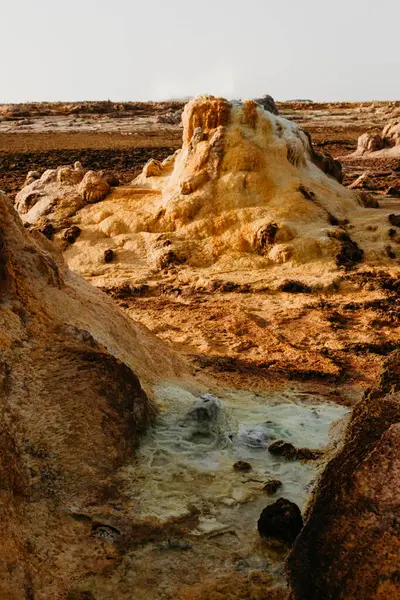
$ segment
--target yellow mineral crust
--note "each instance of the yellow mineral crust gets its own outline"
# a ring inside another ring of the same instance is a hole
[[[387,215],[378,210],[363,207],[357,192],[344,187],[317,167],[312,161],[309,139],[303,130],[289,121],[266,111],[254,102],[231,103],[221,98],[202,96],[186,104],[182,119],[184,127],[182,149],[162,163],[150,161],[131,185],[114,188],[106,198],[95,204],[84,203],[70,218],[70,224],[78,225],[82,232],[74,245],[64,248],[66,259],[72,268],[101,285],[110,285],[122,279],[147,279],[156,272],[172,266],[190,272],[193,268],[211,274],[229,271],[253,273],[263,269],[265,276],[285,264],[285,271],[306,265],[317,273],[335,273],[338,265],[337,258],[343,247],[343,238],[350,239],[360,247],[359,260],[375,265],[386,264],[388,259],[384,241],[387,237]],[[23,219],[36,225],[54,222],[59,240],[64,223],[58,217],[58,203],[56,199],[47,213],[38,220],[27,185],[19,194],[16,206],[29,205],[31,211],[22,215]],[[104,264],[104,251],[112,249],[116,258],[111,264]],[[38,190],[41,204],[49,186],[45,182]]]

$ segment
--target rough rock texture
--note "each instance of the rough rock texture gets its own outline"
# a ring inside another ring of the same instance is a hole
[[[279,113],[273,97],[268,94],[256,99],[254,99],[254,103],[255,102],[261,106],[267,111],[275,115],[278,115]]]
[[[294,503],[284,498],[280,498],[263,509],[257,524],[260,536],[268,538],[273,538],[289,544],[293,543],[300,531],[303,525],[303,521],[299,507]]]
[[[354,155],[369,155],[373,153],[375,157],[383,157],[388,156],[395,157],[400,156],[400,121],[397,119],[393,119],[384,127],[381,134],[364,133],[359,137],[357,149]]]
[[[377,383],[355,407],[341,447],[325,470],[318,485],[305,527],[297,540],[288,562],[292,593],[291,600],[348,600],[356,598],[360,600],[400,599],[400,524],[399,520],[400,452],[400,352],[396,351],[389,358]]]
[[[149,386],[160,372],[167,377],[174,373],[174,361],[164,346],[142,327],[129,320],[102,294],[68,269],[53,245],[40,233],[29,234],[23,227],[9,200],[0,194],[0,294],[1,304],[0,327],[0,386],[1,400],[0,423],[0,502],[2,509],[0,555],[0,597],[10,600],[64,598],[72,586],[89,571],[100,573],[115,560],[106,544],[99,544],[91,538],[91,514],[124,509],[115,479],[117,467],[130,458],[139,438],[156,413]]]

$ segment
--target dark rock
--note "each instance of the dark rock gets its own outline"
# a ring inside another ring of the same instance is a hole
[[[299,507],[295,504],[284,498],[279,498],[278,500],[264,509],[261,514],[257,525],[260,536],[268,538],[274,538],[288,544],[292,544],[300,532],[303,526],[303,519]]]
[[[280,480],[276,479],[270,479],[264,483],[263,490],[272,495],[273,494],[282,486],[282,482]]]
[[[115,254],[113,250],[112,249],[108,249],[104,251],[104,260],[107,264],[108,263],[112,262],[115,256]]]
[[[296,448],[291,442],[283,440],[275,440],[268,448],[269,452],[274,455],[281,456],[288,460],[314,460],[320,457],[323,453],[323,451],[318,449],[300,448]]]
[[[120,182],[118,178],[114,175],[110,175],[105,177],[105,181],[109,184],[110,187],[118,187],[120,184]]]
[[[391,186],[387,189],[386,194],[387,195],[393,196],[397,197],[400,196],[400,190],[392,186]]]
[[[172,249],[170,249],[160,255],[156,261],[156,265],[158,269],[162,270],[175,265],[180,264],[185,261],[180,258],[177,255]]]
[[[312,293],[312,288],[309,286],[299,281],[293,280],[287,280],[280,285],[278,289],[283,292],[292,293]]]
[[[393,213],[388,215],[388,219],[391,225],[395,226],[396,227],[400,227],[400,215],[398,214],[393,214]]]
[[[268,223],[257,231],[254,242],[254,245],[257,252],[262,255],[266,255],[269,251],[274,243],[276,234],[278,230],[278,225],[275,223]]]
[[[267,111],[275,115],[278,115],[279,113],[274,100],[273,97],[267,94],[262,97],[253,100],[255,102],[261,106]]]
[[[385,251],[387,255],[389,258],[394,259],[396,258],[396,254],[395,253],[392,249],[390,245],[386,245],[388,246],[385,246]]]
[[[311,161],[326,174],[336,179],[339,183],[343,182],[342,166],[340,162],[332,157],[331,155],[319,153],[313,146],[311,136],[307,130],[303,129],[302,130],[308,138],[310,153]]]
[[[252,467],[250,463],[245,461],[240,460],[236,462],[235,462],[233,466],[233,469],[238,472],[248,472],[252,470]]]
[[[53,224],[52,223],[48,223],[40,230],[42,234],[50,240],[52,240],[54,236],[55,232],[55,229]]]
[[[336,262],[337,266],[342,266],[346,269],[349,269],[353,267],[355,263],[362,262],[364,256],[364,252],[350,237],[346,231],[338,229],[328,233],[329,236],[338,240],[342,246],[336,257]]]
[[[365,207],[366,208],[380,208],[380,205],[378,199],[372,194],[368,192],[364,191],[360,191],[359,190],[358,195],[361,205]]]
[[[375,386],[364,394],[364,398],[355,405],[340,448],[328,464],[320,478],[302,530],[288,559],[289,581],[291,588],[291,600],[387,600],[400,598],[399,559],[399,535],[400,531],[399,512],[400,402],[400,350],[390,354]]]
[[[289,460],[293,460],[297,459],[297,449],[291,442],[283,440],[275,440],[268,448],[269,452],[274,455],[281,456]]]
[[[70,227],[64,232],[63,237],[68,243],[73,244],[79,236],[81,232],[81,230],[78,226],[74,225]]]

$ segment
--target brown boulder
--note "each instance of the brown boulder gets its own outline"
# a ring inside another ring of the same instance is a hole
[[[78,517],[98,510],[105,512],[123,504],[116,480],[117,468],[132,456],[140,437],[155,415],[155,406],[144,390],[164,365],[168,371],[168,350],[145,330],[124,316],[107,297],[69,270],[51,242],[38,232],[29,233],[22,224],[8,199],[0,193],[0,298],[2,309],[0,324],[0,503],[2,507],[2,519],[0,523],[0,597],[15,600],[22,598],[67,598],[70,587],[91,571],[94,575],[110,564],[110,552],[105,545],[94,545],[90,535],[90,520]]]
[[[400,522],[399,518],[400,456],[400,352],[396,351],[389,358],[375,388],[368,392],[355,408],[340,449],[325,469],[318,485],[313,503],[308,512],[306,523],[288,560],[289,577],[292,590],[291,600],[383,600],[400,598]]]

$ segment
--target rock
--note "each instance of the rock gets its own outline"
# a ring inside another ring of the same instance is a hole
[[[277,440],[268,446],[268,451],[272,454],[286,458],[286,459],[293,460],[297,459],[297,450],[295,446],[291,442],[283,440]]]
[[[253,100],[255,102],[264,108],[264,109],[272,114],[276,115],[280,114],[277,108],[274,100],[273,97],[267,94],[262,97]]]
[[[107,263],[109,263],[113,261],[115,256],[114,252],[112,249],[108,249],[104,251],[104,261]]]
[[[205,170],[191,176],[187,178],[181,182],[180,186],[180,190],[181,194],[186,195],[191,194],[208,182],[210,178],[207,172]]]
[[[74,163],[79,165],[78,169],[67,167],[68,166],[62,167],[57,168],[57,181],[61,184],[72,185],[76,185],[80,183],[84,177],[85,171],[81,167],[80,163]]]
[[[85,580],[89,569],[93,577],[100,576],[114,552],[107,543],[96,543],[90,536],[92,514],[100,512],[122,514],[124,498],[117,482],[119,467],[132,460],[134,448],[156,415],[156,408],[143,389],[141,381],[150,389],[160,373],[172,379],[181,368],[163,343],[123,314],[106,295],[69,270],[55,246],[36,231],[29,232],[23,226],[9,199],[0,193],[0,294],[2,306],[0,379],[1,395],[0,436],[0,457],[1,501],[8,514],[0,521],[0,598],[67,598],[72,582]]]
[[[26,177],[26,179],[24,185],[29,185],[35,181],[35,180],[39,179],[41,175],[40,174],[38,171],[29,171]]]
[[[288,544],[293,544],[293,543],[303,527],[303,521],[299,506],[284,498],[279,498],[276,502],[266,507],[262,512],[258,521],[258,531],[261,537],[269,538],[273,538]]]
[[[88,171],[83,178],[78,188],[78,193],[82,196],[84,200],[90,203],[98,202],[104,199],[110,192],[110,186],[104,178],[100,177],[93,171]]]
[[[248,472],[252,470],[252,467],[250,463],[246,461],[238,460],[240,461],[236,461],[233,466],[233,469],[238,472]]]
[[[359,137],[357,149],[354,155],[364,155],[379,152],[379,156],[397,156],[399,152],[396,152],[397,147],[400,146],[400,122],[398,119],[390,120],[383,129],[381,135],[377,134],[364,133]]]
[[[320,478],[305,519],[305,525],[296,542],[288,561],[289,577],[293,600],[336,600],[339,596],[341,600],[381,600],[400,597],[399,565],[400,547],[399,496],[400,474],[400,353],[397,349],[387,359],[376,385],[356,404],[340,445]]]
[[[400,214],[396,214],[392,213],[388,215],[388,217],[389,223],[395,227],[400,227]]]
[[[380,206],[378,198],[369,192],[361,191],[358,194],[359,199],[362,206],[366,208],[380,208]]]
[[[73,244],[79,236],[81,232],[81,230],[78,226],[74,225],[70,227],[64,232],[63,237],[69,244]]]
[[[104,176],[105,181],[107,182],[110,187],[117,187],[120,185],[120,181],[117,176],[113,175],[108,175]]]
[[[267,481],[266,481],[263,486],[263,490],[267,492],[267,493],[271,495],[275,494],[277,490],[281,487],[282,487],[282,483],[280,480],[276,479],[271,479]]]
[[[41,230],[40,230],[42,234],[50,240],[52,240],[54,236],[55,232],[55,229],[52,223],[46,223]]]
[[[170,111],[162,115],[158,115],[156,118],[156,122],[174,125],[179,125],[181,121],[181,114],[183,114],[179,111],[175,111],[177,112]]]
[[[257,232],[255,238],[254,244],[256,251],[262,255],[267,255],[275,242],[275,238],[279,228],[276,223],[268,223],[260,228]]]
[[[153,159],[150,159],[146,164],[143,169],[143,174],[147,179],[147,177],[160,176],[163,172],[163,167],[161,162],[157,160]]]
[[[279,287],[279,291],[290,293],[305,293],[309,294],[312,293],[312,288],[308,285],[302,282],[293,280],[285,280]]]
[[[396,253],[395,253],[390,245],[386,245],[385,247],[385,251],[386,251],[388,257],[392,259],[396,259]]]
[[[306,136],[308,143],[308,149],[312,162],[327,175],[331,176],[335,179],[340,183],[343,181],[342,166],[340,162],[332,157],[330,154],[323,154],[317,151],[313,146],[311,136],[307,130],[301,129],[302,133]]]
[[[277,440],[268,446],[268,451],[274,455],[281,456],[286,459],[291,460],[314,460],[320,457],[324,452],[318,449],[300,448],[296,448],[291,442],[283,440]]]
[[[220,424],[223,417],[223,409],[222,402],[215,396],[211,394],[204,394],[197,400],[195,402],[193,406],[188,412],[185,418],[185,424],[193,426],[198,430],[203,430],[205,431],[214,430],[219,427]]]
[[[339,229],[329,232],[329,236],[334,238],[340,241],[340,251],[336,257],[336,263],[338,267],[342,266],[346,269],[351,269],[354,265],[356,263],[362,262],[364,257],[364,252],[350,237],[346,231]]]
[[[91,233],[79,245],[79,253],[65,251],[73,269],[97,280],[111,278],[111,270],[100,273],[101,267],[93,258],[104,253],[104,235],[110,239],[109,247],[121,247],[121,234],[129,250],[118,258],[127,279],[138,277],[137,263],[141,265],[142,276],[149,279],[158,270],[163,278],[170,269],[177,271],[216,268],[215,279],[225,264],[242,272],[288,266],[286,278],[294,268],[302,269],[304,264],[315,265],[317,272],[324,261],[324,275],[342,266],[348,268],[363,260],[364,241],[369,262],[387,261],[384,246],[376,241],[383,234],[381,222],[375,239],[367,232],[373,216],[363,217],[358,194],[340,185],[333,177],[340,180],[339,174],[333,172],[340,167],[314,150],[307,134],[295,124],[264,110],[255,102],[246,100],[235,105],[222,98],[202,95],[186,104],[182,117],[183,127],[182,147],[165,165],[153,160],[133,182],[134,190],[124,186],[113,192],[104,204],[92,209],[85,204],[98,201],[109,191],[109,183],[97,173],[96,182],[102,182],[100,192],[82,189],[94,172],[86,173],[80,184],[60,183],[61,172],[44,185],[42,178],[19,194],[17,207],[26,222],[42,228],[44,218],[52,222],[57,231],[75,223]],[[344,235],[328,235],[328,224],[338,227],[345,223],[357,223],[357,243]],[[170,247],[161,248],[157,245],[160,236],[168,236]],[[206,285],[211,278],[204,270]],[[88,270],[88,259],[93,263]],[[267,278],[273,273],[266,271]]]
[[[396,197],[399,197],[400,195],[400,191],[398,188],[391,186],[389,186],[384,194]]]
[[[363,154],[380,150],[384,147],[384,142],[380,135],[376,134],[373,135],[368,133],[364,133],[358,138],[357,151],[358,154]]]

